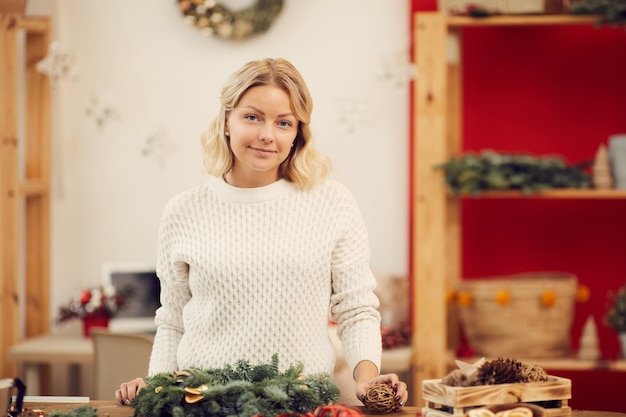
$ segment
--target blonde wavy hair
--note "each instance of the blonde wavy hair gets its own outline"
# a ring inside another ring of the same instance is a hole
[[[220,97],[221,106],[218,114],[209,126],[202,138],[204,154],[204,162],[207,172],[216,176],[223,176],[231,170],[235,160],[228,139],[225,135],[225,125],[229,114],[249,89],[258,86],[273,86],[283,89],[289,96],[292,110],[298,122],[298,130],[294,144],[288,156],[279,167],[279,176],[303,188],[310,189],[323,180],[331,170],[330,160],[315,148],[310,128],[310,122],[313,104],[309,91],[299,71],[287,60],[280,58],[273,59],[268,58],[249,62],[232,74],[223,87]]]

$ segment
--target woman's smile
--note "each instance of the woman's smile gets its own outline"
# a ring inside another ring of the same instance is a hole
[[[271,149],[258,148],[250,146],[249,149],[253,149],[252,150],[262,154],[271,154],[276,153],[276,151]]]

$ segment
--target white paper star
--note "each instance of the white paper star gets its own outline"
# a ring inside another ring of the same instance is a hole
[[[486,359],[484,357],[471,364],[459,360],[455,360],[455,362],[461,372],[462,372],[469,378],[473,376],[484,363],[485,363]]]
[[[62,52],[57,41],[50,43],[48,51],[48,55],[37,63],[36,66],[37,71],[49,76],[53,83],[66,78],[73,79],[77,79],[77,70],[75,64],[74,53]]]
[[[381,63],[382,70],[379,76],[380,79],[393,85],[398,88],[403,88],[407,86],[410,81],[416,77],[417,70],[415,65],[410,61],[408,53],[404,52],[399,52],[383,59]]]
[[[149,135],[145,140],[144,146],[141,152],[143,156],[155,159],[160,166],[163,166],[166,158],[172,154],[177,148],[167,140],[168,135],[165,129],[162,128]]]

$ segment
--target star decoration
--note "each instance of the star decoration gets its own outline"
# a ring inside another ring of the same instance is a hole
[[[37,71],[50,77],[51,81],[55,83],[60,80],[68,78],[73,80],[77,78],[77,70],[75,64],[75,58],[73,53],[65,52],[60,49],[58,42],[55,41],[50,44],[47,57],[45,57],[36,64]]]
[[[92,94],[88,105],[85,110],[86,117],[93,118],[98,128],[101,130],[111,121],[119,118],[119,115],[114,106],[100,99],[94,94]]]
[[[462,372],[469,378],[473,377],[481,366],[485,363],[486,360],[483,356],[482,358],[471,364],[458,360],[455,361],[456,364],[461,372]]]
[[[167,140],[168,135],[165,129],[160,129],[155,132],[147,136],[144,142],[144,146],[141,152],[142,156],[155,159],[160,166],[165,165],[165,159],[175,151],[176,147]]]
[[[351,135],[355,134],[359,127],[370,124],[367,117],[368,111],[368,106],[363,100],[355,98],[344,98],[338,100],[337,106],[338,122],[344,129],[346,134]]]
[[[398,88],[403,88],[407,86],[410,81],[416,77],[417,70],[415,65],[409,59],[408,53],[404,52],[399,52],[390,56],[389,56],[382,60],[382,70],[379,76],[381,80],[389,83]]]

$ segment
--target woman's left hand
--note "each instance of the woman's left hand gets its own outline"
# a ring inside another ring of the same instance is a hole
[[[391,373],[380,375],[367,381],[361,383],[357,383],[356,392],[357,397],[363,402],[367,391],[372,385],[379,384],[386,384],[392,388],[395,394],[395,406],[394,411],[398,411],[407,403],[408,395],[407,384],[399,380],[397,374]]]

